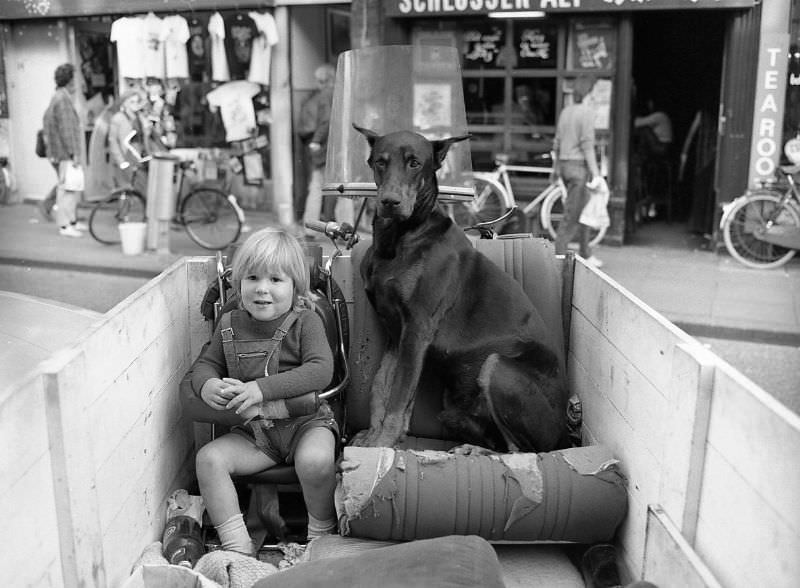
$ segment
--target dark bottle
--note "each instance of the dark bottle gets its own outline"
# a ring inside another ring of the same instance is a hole
[[[205,553],[201,527],[194,518],[182,514],[168,519],[162,538],[164,557],[172,564],[193,568],[197,562]]]

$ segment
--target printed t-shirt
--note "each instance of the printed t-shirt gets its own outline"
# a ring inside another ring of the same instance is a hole
[[[165,69],[167,78],[188,78],[189,74],[187,48],[187,42],[190,37],[189,28],[186,19],[179,15],[172,15],[164,18],[164,35]]]
[[[252,130],[256,129],[256,118],[252,98],[260,92],[260,86],[255,83],[243,80],[239,80],[226,83],[208,93],[207,98],[209,105],[219,107],[226,132],[226,141],[230,142],[250,138]]]
[[[141,56],[144,49],[144,22],[142,18],[136,17],[122,17],[112,23],[110,35],[110,40],[116,43],[118,59],[118,69],[120,77],[129,78],[141,78],[145,77],[144,61]]]

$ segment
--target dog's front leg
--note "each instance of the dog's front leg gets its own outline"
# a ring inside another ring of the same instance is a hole
[[[371,405],[370,429],[360,432],[354,439],[352,444],[357,446],[380,447],[393,447],[401,440],[408,430],[418,384],[422,369],[428,338],[419,336],[412,339],[402,336],[397,349],[388,349],[384,354],[372,385],[370,407]]]

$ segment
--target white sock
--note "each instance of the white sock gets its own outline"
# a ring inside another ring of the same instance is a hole
[[[253,544],[244,522],[243,515],[240,513],[231,517],[219,525],[215,525],[221,544],[221,548],[225,550],[234,551],[248,555],[253,555]]]
[[[331,534],[336,530],[336,519],[332,518],[324,520],[315,519],[309,512],[308,519],[307,536],[308,540],[324,535]]]

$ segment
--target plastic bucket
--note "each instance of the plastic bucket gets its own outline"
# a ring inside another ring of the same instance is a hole
[[[137,255],[143,253],[145,246],[146,230],[147,226],[145,222],[127,222],[119,224],[119,230],[121,239],[122,253],[128,255]]]

